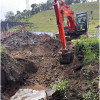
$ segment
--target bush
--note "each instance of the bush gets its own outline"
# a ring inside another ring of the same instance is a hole
[[[75,44],[75,48],[77,52],[77,54],[83,56],[83,57],[82,61],[83,65],[87,65],[91,63],[93,63],[97,61],[100,62],[98,61],[99,59],[99,40],[96,38],[88,38],[84,39],[82,38],[78,40],[77,40]]]
[[[97,87],[98,83],[99,82],[93,81],[93,83],[88,83],[89,85],[88,84],[89,88],[86,92],[83,93],[83,97],[84,99],[82,100],[99,100],[99,91],[96,87],[95,89],[94,83]]]
[[[55,90],[55,91],[59,91],[63,96],[64,94],[64,98],[66,98],[68,95],[70,97],[72,95],[71,90],[72,92],[72,87],[67,80],[63,80],[59,82],[57,83],[59,84],[54,84],[53,87]]]

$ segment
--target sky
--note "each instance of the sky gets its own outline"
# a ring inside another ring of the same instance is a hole
[[[14,13],[15,15],[17,10],[18,12],[18,10],[22,12],[22,11],[26,9],[26,0],[0,0],[0,21],[1,19],[4,20],[5,18],[5,16],[8,11],[13,11]],[[38,4],[43,2],[44,3],[48,0],[29,0],[29,5],[31,6],[31,4],[36,3]],[[29,8],[31,9],[31,7]]]
[[[0,21],[1,19],[4,20],[5,18],[5,16],[8,11],[13,11],[14,13],[15,15],[17,10],[18,12],[18,10],[22,12],[22,11],[26,9],[26,0],[0,0]],[[43,2],[44,3],[48,0],[29,0],[29,5],[31,6],[31,4],[36,3],[38,4]],[[31,7],[29,8],[31,9]],[[94,1],[96,0],[93,0]],[[90,1],[91,1],[91,0],[90,0]]]

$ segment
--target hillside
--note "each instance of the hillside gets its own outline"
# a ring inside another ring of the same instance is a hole
[[[49,10],[38,13],[34,15],[30,18],[23,20],[23,22],[29,21],[28,22],[34,23],[33,26],[29,26],[28,25],[27,30],[32,31],[32,30],[34,31],[47,32],[51,32],[55,33],[58,32],[58,28],[57,27],[55,14],[54,9],[50,10]],[[89,22],[89,32],[91,32],[92,30],[93,34],[96,30],[95,28],[99,23],[99,2],[95,1],[97,2],[91,2],[79,4],[75,4],[70,6],[70,7],[74,12],[75,14],[74,15],[75,17],[76,13],[82,12],[84,12],[88,11],[89,17],[88,24]],[[93,13],[91,16],[90,12],[93,11]],[[92,18],[93,16],[93,20]]]

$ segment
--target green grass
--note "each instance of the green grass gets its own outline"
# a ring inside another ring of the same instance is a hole
[[[7,49],[3,46],[0,46],[0,52],[5,52],[6,50]]]
[[[30,18],[22,20],[22,22],[28,22],[35,23],[31,26],[27,26],[27,30],[30,31],[34,30],[34,31],[49,32],[57,33],[58,31],[57,23],[56,22],[56,18],[55,14],[54,9],[50,10],[44,11],[38,13],[34,15]],[[99,23],[99,2],[95,1],[97,2],[91,2],[78,4],[72,5],[70,7],[74,12],[74,16],[77,14],[75,13],[84,12],[88,11],[89,15],[89,21],[88,19],[89,27],[88,31],[91,33],[91,31],[93,31],[92,33],[95,33],[97,29],[95,28]],[[90,14],[91,9],[93,11],[93,15]],[[92,19],[93,16],[93,21]]]
[[[82,39],[77,40],[74,47],[75,47],[75,48],[77,52],[77,54],[82,56],[82,61],[83,65],[87,65],[93,63],[99,63],[99,40],[96,38],[84,38],[86,39],[80,38]]]
[[[88,29],[88,33],[92,34],[97,33],[97,28],[95,28],[98,24],[99,26],[99,20],[90,20],[89,23]]]
[[[74,14],[81,12],[85,12],[88,11],[89,16],[87,17],[92,18],[92,15],[94,19],[98,20],[99,18],[99,2],[95,1],[97,2],[91,2],[78,4],[72,5],[70,6],[71,8],[74,12]],[[90,11],[93,11],[93,15],[90,14]]]
[[[54,10],[46,10],[48,11],[44,11],[34,15],[30,18],[29,19],[28,21],[35,24],[33,24],[34,29],[32,30],[36,31],[47,32],[57,32],[56,18],[55,17]],[[25,20],[24,19],[24,21],[25,21]]]
[[[99,81],[100,80],[92,80],[92,82],[88,82],[87,84],[88,86],[88,90],[83,92],[83,100],[99,100],[99,90],[96,88],[94,87],[98,87]]]

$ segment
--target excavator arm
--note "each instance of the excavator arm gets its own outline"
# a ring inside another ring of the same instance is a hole
[[[58,27],[59,33],[60,41],[62,45],[63,50],[66,49],[66,42],[64,29],[63,20],[63,16],[61,10],[61,5],[59,1],[57,0],[54,1],[54,6],[56,17]],[[62,52],[63,54],[65,53],[63,52]]]
[[[70,7],[64,4],[66,3],[62,2],[57,1],[59,0],[54,0],[54,6],[56,18],[59,32],[59,36],[61,44],[62,44],[62,48],[61,53],[62,53],[60,61],[63,65],[64,64],[70,63],[73,57],[72,58],[72,54],[69,50],[67,51],[66,43],[66,39],[67,37],[76,38],[83,34],[86,34],[87,30],[87,18],[88,20],[87,16],[87,12],[83,12],[76,14],[76,22],[75,24],[74,15],[73,17],[74,12],[69,8]],[[64,21],[64,17],[66,17],[67,21],[66,22]],[[64,22],[68,25],[66,26],[64,26]]]
[[[75,22],[73,17],[73,13],[71,9],[70,10],[69,6],[65,5],[64,2],[61,3],[57,0],[54,1],[54,6],[56,17],[58,27],[59,33],[60,41],[62,45],[62,55],[65,55],[66,48],[66,44],[65,33],[63,21],[64,21],[63,16],[66,15],[67,17],[66,16],[67,22],[66,22],[68,26],[68,31],[69,33],[74,32],[75,32]]]

